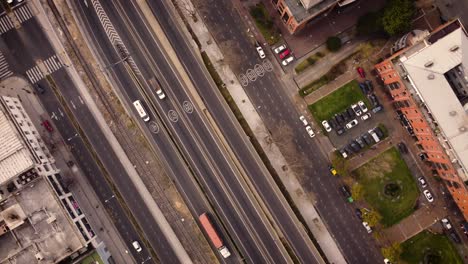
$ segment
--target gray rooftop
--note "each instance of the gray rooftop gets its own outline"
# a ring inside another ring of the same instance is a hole
[[[296,21],[300,22],[310,17],[314,17],[324,10],[330,7],[340,0],[284,0],[286,6],[288,7]]]

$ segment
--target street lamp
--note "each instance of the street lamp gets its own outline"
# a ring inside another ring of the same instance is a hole
[[[72,140],[74,138],[79,136],[78,133],[74,133],[76,134],[74,135],[73,136],[68,138],[67,140],[68,142]]]
[[[111,199],[115,198],[115,195],[112,195],[112,196],[104,201],[106,203],[108,203]]]

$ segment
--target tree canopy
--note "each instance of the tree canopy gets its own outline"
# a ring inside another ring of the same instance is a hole
[[[411,23],[415,10],[414,2],[411,0],[391,0],[385,8],[383,13],[382,22],[383,28],[385,32],[391,36],[403,33],[410,30],[411,26]]]

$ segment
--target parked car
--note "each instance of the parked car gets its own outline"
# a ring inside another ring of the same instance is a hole
[[[371,80],[365,80],[365,83],[369,90],[369,92],[372,92],[373,90],[373,85]]]
[[[162,89],[158,89],[156,92],[157,95],[160,100],[164,99],[166,96]]]
[[[349,114],[346,110],[342,112],[341,115],[343,115],[346,121],[348,121],[354,119],[354,115]]]
[[[260,46],[256,46],[256,49],[258,54],[261,59],[264,59],[266,57],[265,52],[264,52],[262,47]]]
[[[378,100],[377,96],[374,94],[372,93],[368,95],[368,99],[369,99],[373,107],[376,107],[381,104],[380,103]]]
[[[43,94],[45,93],[45,90],[41,85],[37,83],[37,84],[34,85],[34,87],[38,93]]]
[[[312,126],[306,126],[306,130],[309,135],[311,138],[315,137],[315,134],[312,128],[310,127]]]
[[[348,156],[348,154],[345,149],[340,149],[339,151],[342,156],[342,157],[346,159]]]
[[[336,129],[339,125],[338,124],[334,118],[332,118],[328,120],[328,122],[332,128],[332,129]]]
[[[284,44],[281,45],[274,49],[275,54],[279,54],[281,52],[286,49],[286,45]]]
[[[356,215],[362,222],[363,218],[361,209],[357,208],[356,207],[355,212]]]
[[[362,136],[363,140],[367,143],[366,144],[370,146],[371,145],[375,143],[372,137],[369,133],[364,133]]]
[[[399,142],[401,143],[397,143],[399,144],[397,145],[401,153],[405,154],[408,153],[408,150],[404,142]]]
[[[350,107],[346,109],[346,111],[351,118],[355,118],[356,116],[356,114],[351,107]]]
[[[132,244],[134,248],[137,252],[141,252],[142,250],[142,249],[138,241],[133,241]]]
[[[322,123],[323,126],[326,131],[326,132],[330,132],[332,129],[328,122],[325,120],[323,120]]]
[[[337,114],[336,113],[334,117],[338,124],[342,125],[341,126],[345,124],[345,120],[344,119],[341,115]]]
[[[42,123],[42,126],[49,132],[53,132],[54,130],[51,124],[48,120],[44,120]]]
[[[306,119],[305,116],[301,115],[299,118],[301,122],[302,122],[305,127],[306,125],[307,127],[308,123]]]
[[[342,148],[350,155],[354,153],[354,152],[350,147],[349,145],[346,145]]]
[[[372,231],[372,229],[367,222],[362,222],[363,225],[368,233],[371,233]]]
[[[373,113],[377,113],[381,111],[382,109],[383,111],[383,106],[381,105],[377,105],[379,106],[374,107],[372,110]]]
[[[418,176],[418,181],[419,183],[422,188],[426,188],[427,187],[427,183],[424,177],[420,176],[419,178]]]
[[[364,148],[366,145],[363,139],[361,138],[363,137],[357,137],[355,140],[359,145],[361,148]]]
[[[335,168],[331,165],[329,165],[328,168],[330,172],[333,176],[336,176],[337,174],[337,172]]]
[[[354,127],[358,124],[358,121],[355,119],[351,121],[346,124],[346,128],[349,129],[350,129]]]
[[[361,78],[365,78],[366,74],[365,76],[365,72],[363,68],[361,67],[357,67],[357,69],[356,69],[358,73]]]
[[[363,101],[359,101],[358,104],[364,114],[365,113],[369,110],[368,109],[364,102]]]
[[[369,92],[368,86],[364,83],[359,83],[359,86],[361,90],[364,94],[368,94]]]
[[[380,127],[376,127],[373,129],[374,131],[380,139],[383,139],[384,138],[384,134],[381,128]]]
[[[468,236],[468,222],[464,221],[465,222],[460,223],[460,226],[464,233],[464,234]]]
[[[282,61],[282,65],[285,66],[286,66],[294,60],[294,58],[295,57],[291,56],[287,58]]]
[[[461,243],[461,239],[460,238],[455,232],[456,231],[451,231],[449,234],[450,239],[455,243],[459,244]]]
[[[361,149],[360,145],[354,141],[352,141],[349,145],[353,150],[355,153],[359,152]]]
[[[444,218],[440,220],[442,225],[445,228],[443,229],[450,230],[452,229],[452,226],[449,220],[447,219],[449,218]]]
[[[357,116],[361,116],[362,115],[362,111],[361,110],[357,104],[352,104],[351,107]]]
[[[368,120],[371,116],[370,112],[369,114],[368,112],[367,114],[365,114],[361,116],[361,120],[366,121],[364,120]]]
[[[347,131],[342,127],[338,127],[336,130],[337,135],[341,135],[345,133]]]
[[[290,55],[290,51],[291,50],[287,49],[283,51],[279,56],[280,59],[284,59],[285,58],[289,55]]]
[[[351,192],[349,190],[348,186],[344,185],[343,184],[340,188],[340,192],[341,191],[343,196],[347,199],[348,202],[352,203],[354,201],[352,197]]]
[[[432,195],[429,190],[424,190],[423,193],[428,201],[428,202],[432,203],[434,200],[433,196]]]

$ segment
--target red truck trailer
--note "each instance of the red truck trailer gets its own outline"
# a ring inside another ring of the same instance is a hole
[[[216,231],[211,222],[207,213],[203,213],[203,214],[199,216],[199,218],[200,222],[211,241],[214,246],[216,247],[219,252],[224,258],[228,258],[231,254],[229,250],[226,247]]]

